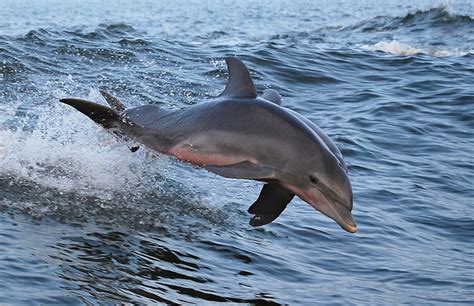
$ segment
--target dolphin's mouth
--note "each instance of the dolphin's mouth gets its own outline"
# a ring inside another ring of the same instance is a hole
[[[344,206],[338,202],[330,202],[329,207],[332,210],[332,214],[325,214],[336,221],[343,229],[351,233],[355,233],[357,230],[357,226],[356,222],[351,213],[351,211]]]
[[[291,190],[303,200],[309,204],[314,208],[333,220],[345,230],[351,233],[355,233],[357,230],[357,224],[351,213],[351,210],[339,201],[343,200],[328,188],[314,189],[310,191],[303,190],[287,184],[285,187]]]
[[[352,195],[350,198],[350,203],[344,204],[346,202],[343,197],[342,197],[324,184],[320,182],[318,185],[321,196],[316,199],[322,204],[317,206],[323,206],[324,211],[315,206],[315,208],[319,210],[325,214],[329,217],[333,219],[344,229],[349,232],[353,233],[357,231],[357,226],[355,221],[351,213],[352,205]]]
[[[357,230],[357,226],[356,222],[351,213],[351,210],[340,202],[340,197],[338,197],[332,192],[327,192],[326,188],[322,188],[312,192],[308,192],[304,191],[301,198],[308,203],[314,208],[335,221],[345,230],[351,233],[355,233]]]

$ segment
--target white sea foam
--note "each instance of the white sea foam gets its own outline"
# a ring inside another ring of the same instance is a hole
[[[398,40],[392,40],[390,41],[383,41],[370,45],[362,45],[361,48],[367,50],[376,51],[380,51],[396,55],[407,55],[424,54],[437,57],[460,56],[464,56],[470,54],[474,54],[474,49],[465,50],[457,48],[453,49],[443,49],[432,47],[417,47],[397,41]]]

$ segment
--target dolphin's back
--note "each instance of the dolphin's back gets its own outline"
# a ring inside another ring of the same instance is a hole
[[[344,161],[343,158],[341,151],[339,149],[325,133],[314,123],[300,114],[292,110],[288,110],[296,116],[305,123],[317,134],[332,153],[338,160],[342,166],[345,170],[347,173],[347,166]]]
[[[144,105],[126,111],[123,115],[127,118],[127,120],[137,126],[142,127],[146,127],[150,128],[157,124],[164,116],[165,116],[172,112],[155,105]]]
[[[204,155],[232,155],[244,160],[249,156],[255,156],[261,161],[280,163],[292,163],[292,157],[298,152],[313,152],[312,158],[318,158],[318,155],[322,155],[321,148],[325,148],[323,140],[306,124],[288,110],[273,103],[258,98],[256,99],[219,99],[174,111],[167,111],[154,106],[144,106],[127,111],[127,120],[141,127],[140,134],[136,136],[150,147],[170,150],[177,147],[185,147]]]

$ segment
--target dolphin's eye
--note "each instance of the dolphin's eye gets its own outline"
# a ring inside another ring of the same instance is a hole
[[[310,175],[309,178],[311,182],[311,183],[316,184],[317,184],[319,180],[316,176],[312,175]]]

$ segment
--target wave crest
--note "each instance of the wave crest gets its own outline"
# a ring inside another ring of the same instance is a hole
[[[468,26],[470,27],[474,25],[474,19],[469,16],[450,12],[446,6],[439,6],[424,10],[418,10],[408,13],[404,16],[399,17],[383,16],[379,16],[363,21],[351,26],[344,28],[346,30],[359,30],[365,32],[381,32],[407,28],[411,30],[415,29],[420,30],[428,30],[434,28],[442,28],[445,30]]]

